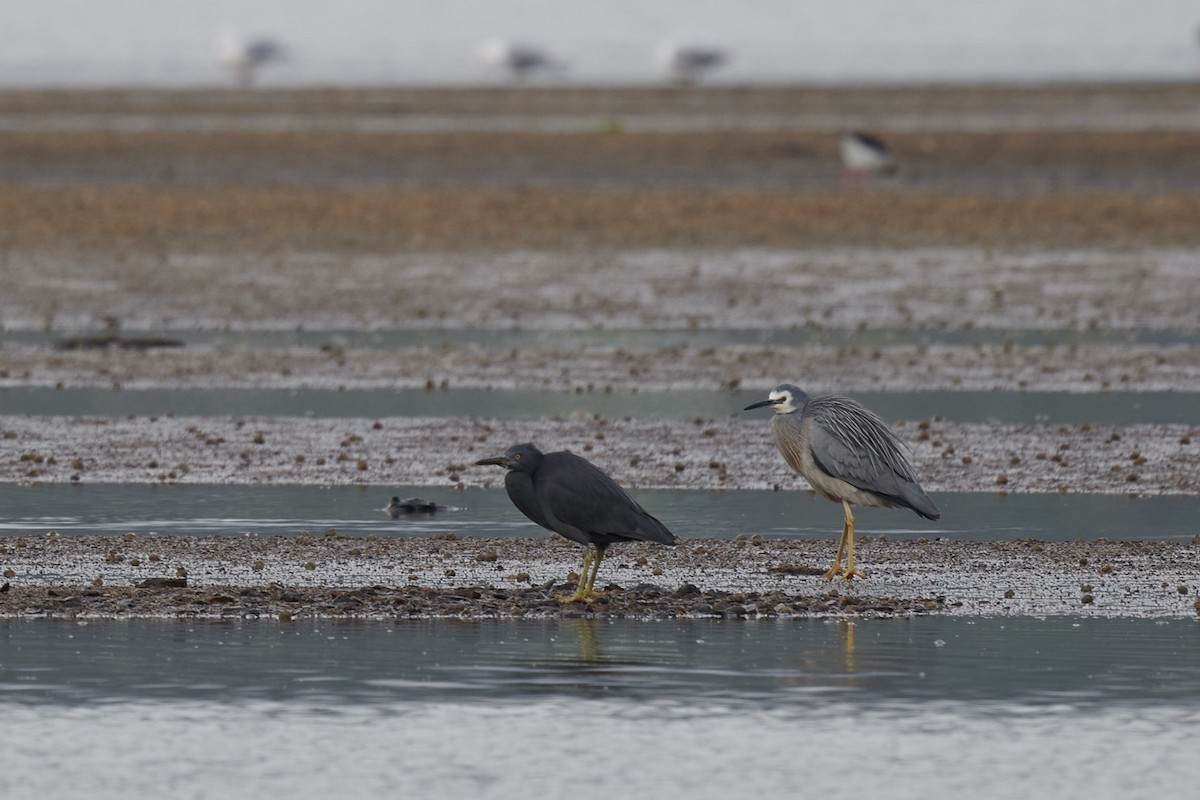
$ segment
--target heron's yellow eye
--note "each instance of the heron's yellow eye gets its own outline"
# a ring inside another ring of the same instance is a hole
[[[518,454],[514,454],[513,459],[517,461],[521,460],[521,456],[522,457],[520,453],[516,453]]]

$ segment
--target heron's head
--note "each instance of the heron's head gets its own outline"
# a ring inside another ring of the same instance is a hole
[[[744,410],[750,410],[770,406],[777,414],[789,414],[799,410],[807,399],[807,395],[797,387],[789,384],[781,384],[769,393],[768,399],[747,406]]]
[[[533,472],[541,461],[543,454],[533,443],[525,443],[512,446],[506,450],[503,454],[482,459],[477,461],[475,465],[495,465],[504,467],[509,470],[515,470],[529,472]]]

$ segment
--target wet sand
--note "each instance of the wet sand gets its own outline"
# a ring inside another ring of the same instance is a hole
[[[539,387],[576,391],[741,387],[820,376],[814,390],[992,389],[1195,391],[1200,379],[1193,346],[1099,341],[1040,346],[1005,343],[1004,330],[1079,334],[1151,330],[1186,336],[1200,331],[1200,283],[1194,279],[1200,215],[1196,86],[1000,87],[824,90],[171,93],[9,93],[0,95],[1,318],[7,331],[94,331],[475,329],[488,330],[720,329],[997,331],[997,340],[978,345],[661,348],[537,347],[511,351],[472,345],[394,350],[364,347],[63,351],[6,342],[0,348],[0,387]],[[531,616],[588,613],[617,616],[968,613],[1192,615],[1197,586],[1195,545],[864,543],[868,582],[830,586],[811,575],[831,558],[830,542],[690,543],[673,551],[631,549],[612,558],[604,576],[625,587],[590,609],[558,607],[545,588],[575,566],[578,551],[554,539],[522,541],[174,538],[132,543],[113,537],[0,537],[0,560],[11,573],[0,614]],[[771,449],[765,420],[513,420],[479,419],[73,418],[0,416],[0,481],[486,485],[499,477],[468,464],[517,440],[539,439],[585,453],[624,482],[649,488],[802,488]],[[1199,437],[1193,426],[966,425],[931,419],[898,422],[930,491],[1196,494]],[[898,176],[860,191],[842,191],[835,158],[836,130],[862,124],[887,136],[902,166]],[[143,577],[169,577],[186,568],[188,589],[131,589]],[[490,546],[497,560],[475,561]]]
[[[482,345],[375,348],[339,346],[333,333],[327,345],[302,348],[200,346],[146,351],[116,347],[50,352],[47,347],[8,346],[0,351],[0,386],[118,388],[126,390],[187,388],[208,390],[221,388],[319,390],[427,389],[545,390],[588,393],[772,388],[780,379],[780,364],[803,364],[803,377],[809,392],[913,391],[939,389],[957,391],[1200,392],[1200,349],[1193,345],[1139,345],[1087,344],[1024,346],[1011,344],[863,346],[846,345],[770,346],[740,345],[690,347],[674,345],[633,349],[613,346],[490,348]]]
[[[1001,346],[1007,331],[1200,331],[1200,283],[1194,279],[1195,255],[1187,247],[1008,247],[870,247],[857,245],[781,248],[635,248],[568,250],[495,249],[471,253],[362,253],[349,238],[341,251],[290,251],[266,255],[239,251],[220,254],[190,251],[181,242],[154,254],[151,237],[106,238],[107,245],[88,252],[63,252],[48,244],[44,249],[10,251],[3,265],[8,282],[0,306],[8,330],[76,331],[114,326],[120,330],[264,330],[495,329],[537,331],[627,329],[719,329],[844,330],[992,330]],[[237,250],[236,235],[225,246]]]
[[[807,247],[852,244],[882,247],[977,246],[1127,247],[1140,245],[1193,246],[1199,243],[1200,198],[1193,192],[1173,191],[1147,195],[1102,191],[1062,191],[1012,197],[972,191],[955,193],[866,191],[852,194],[741,189],[369,188],[147,187],[143,186],[35,188],[17,185],[0,194],[0,216],[11,221],[0,233],[0,249],[10,251],[48,250],[72,259],[98,249],[165,256],[176,250],[221,253],[358,252],[618,249],[663,247],[684,248]]]

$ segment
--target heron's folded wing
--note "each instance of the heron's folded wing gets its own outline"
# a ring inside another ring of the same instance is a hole
[[[548,454],[538,474],[538,497],[543,507],[556,518],[586,533],[672,543],[675,536],[660,522],[643,509],[630,495],[606,474],[586,460],[568,453]]]
[[[887,495],[899,494],[902,483],[913,481],[912,471],[894,436],[884,423],[868,411],[856,406],[842,405],[834,409],[816,408],[809,436],[809,442],[814,461],[826,473],[860,488]]]

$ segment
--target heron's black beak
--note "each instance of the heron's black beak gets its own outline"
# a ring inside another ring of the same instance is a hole
[[[477,465],[492,465],[501,466],[507,468],[511,468],[512,462],[508,456],[504,455],[498,455],[479,460],[474,463]]]
[[[783,401],[783,398],[779,398],[775,399],[769,399],[754,403],[744,408],[743,410],[751,410],[769,406],[777,405]]]

